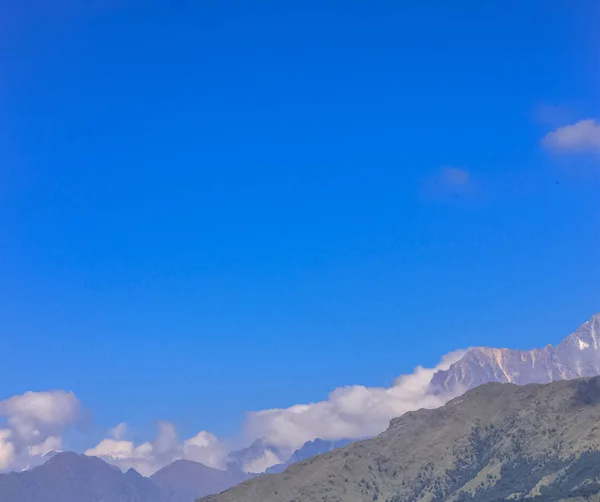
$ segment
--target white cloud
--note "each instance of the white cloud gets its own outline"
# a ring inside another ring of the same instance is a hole
[[[574,124],[565,126],[547,134],[542,140],[542,145],[549,150],[559,153],[576,153],[595,152],[600,153],[600,124],[594,119],[582,120]]]
[[[131,441],[124,441],[112,439],[103,439],[98,445],[85,451],[85,455],[101,457],[107,457],[114,460],[121,460],[135,458],[143,456],[139,454]]]
[[[268,468],[281,463],[285,460],[280,458],[277,454],[270,449],[265,449],[265,450],[262,456],[253,459],[243,464],[242,469],[245,473],[249,473],[254,474],[264,473]]]
[[[153,443],[153,451],[157,457],[169,457],[179,453],[180,446],[178,442],[177,433],[175,427],[172,423],[161,421],[158,425],[159,431]]]
[[[283,461],[295,450],[308,441],[318,438],[332,440],[373,436],[385,430],[390,420],[410,410],[441,406],[454,395],[435,395],[429,391],[429,383],[435,371],[447,368],[464,354],[461,350],[444,357],[435,368],[416,367],[413,373],[399,377],[390,388],[355,385],[337,388],[330,393],[327,400],[309,404],[300,404],[284,409],[269,409],[248,414],[245,426],[245,436],[247,440],[263,439],[264,449],[242,460],[240,466],[244,471],[257,473]],[[6,425],[0,432],[0,470],[17,470],[40,464],[48,450],[61,449],[63,429],[76,421],[80,412],[80,404],[73,393],[61,391],[29,392],[0,402],[0,418],[5,418]],[[202,431],[187,439],[181,441],[173,424],[159,421],[155,440],[139,443],[126,439],[127,425],[123,422],[108,431],[108,435],[94,447],[87,450],[85,454],[99,457],[125,470],[133,468],[147,477],[177,459],[193,460],[214,468],[225,469],[230,456],[228,446],[211,433]],[[468,181],[461,173],[453,172],[445,174],[456,183]]]
[[[196,461],[213,468],[222,469],[226,467],[226,462],[228,454],[228,449],[226,445],[218,440],[216,436],[203,430],[195,436],[183,442],[183,457],[190,460]]]
[[[6,427],[0,440],[0,470],[19,470],[38,463],[44,454],[62,444],[61,436],[66,427],[76,422],[80,412],[80,402],[72,392],[60,391],[47,391],[45,392],[27,392],[22,395],[15,396],[0,402],[0,418],[6,418]]]
[[[62,447],[62,437],[57,437],[51,436],[41,443],[28,447],[28,453],[30,457],[42,457],[51,451],[60,451]]]
[[[14,396],[0,403],[0,416],[8,417],[8,424],[15,434],[27,444],[37,443],[56,432],[61,432],[67,425],[75,422],[79,416],[80,408],[80,403],[72,392],[58,391],[49,391],[45,392],[27,392],[22,395]]]
[[[136,446],[130,441],[119,441],[112,439],[103,439],[96,447],[88,449],[84,453],[89,456],[95,456],[101,458],[107,462],[117,466],[124,471],[133,468],[141,474],[145,476],[149,476],[168,463],[163,465],[154,455],[154,449],[152,443],[148,442]],[[177,460],[174,457],[172,461]]]
[[[463,355],[465,351],[457,351],[445,356],[435,368],[428,369],[418,366],[412,374],[399,377],[391,388],[367,387],[358,385],[339,388],[330,393],[328,400],[311,404],[297,405],[284,409],[273,409],[250,413],[247,419],[247,434],[251,437],[263,437],[267,443],[288,451],[298,448],[308,441],[320,438],[327,440],[336,440],[346,438],[361,438],[375,435],[386,429],[391,419],[411,410],[438,407],[454,396],[446,395],[441,396],[430,393],[428,387],[432,376],[437,370],[446,369]]]
[[[145,476],[149,476],[161,468],[179,459],[187,459],[197,461],[214,468],[225,468],[228,450],[225,444],[219,441],[216,436],[204,431],[182,442],[179,441],[176,430],[173,424],[166,422],[159,422],[157,437],[151,442],[146,442],[136,446],[132,441],[109,438],[103,440],[96,446],[85,451],[86,455],[99,457],[123,470],[133,468]],[[110,431],[113,435],[120,435],[126,428],[125,424],[121,424]]]
[[[0,432],[0,472],[7,470],[11,467],[14,460],[14,445],[9,441],[12,434],[10,430],[1,429]]]
[[[152,474],[157,470],[179,458],[181,458],[178,449],[176,433],[173,425],[166,422],[159,422],[157,435],[154,441],[143,443],[137,446],[131,441],[108,438],[103,440],[96,446],[85,451],[85,455],[99,457],[125,470],[133,468],[143,475],[148,476]],[[121,432],[123,428],[121,424],[115,428],[110,433]]]

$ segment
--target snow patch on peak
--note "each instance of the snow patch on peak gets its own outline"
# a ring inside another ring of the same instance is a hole
[[[590,345],[582,340],[580,338],[578,341],[580,350],[585,350],[583,349],[589,348]]]

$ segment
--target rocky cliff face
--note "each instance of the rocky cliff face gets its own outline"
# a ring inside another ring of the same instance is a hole
[[[507,349],[499,349],[482,347],[470,349],[463,358],[450,366],[448,370],[438,372],[432,377],[431,388],[434,393],[447,392],[454,394],[490,382],[525,384],[532,383],[547,383],[558,380],[600,375],[600,314],[597,314],[581,326],[557,346],[549,345],[543,348],[523,351]]]

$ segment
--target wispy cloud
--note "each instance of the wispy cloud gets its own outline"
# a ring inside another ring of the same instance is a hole
[[[542,146],[555,153],[600,153],[600,123],[594,119],[586,119],[567,126],[561,127],[552,132],[548,133],[542,140]]]
[[[110,436],[111,437],[116,440],[120,440],[124,438],[126,433],[127,433],[127,424],[123,422],[122,422],[108,431]]]
[[[435,172],[423,180],[421,187],[421,196],[426,199],[437,200],[443,200],[454,199],[471,196],[478,192],[478,186],[473,179],[471,174],[468,170],[458,167],[446,166]]]
[[[270,467],[282,463],[284,460],[280,458],[275,452],[268,448],[267,448],[262,455],[247,462],[243,464],[242,468],[243,472],[256,474],[263,473]]]
[[[572,119],[573,111],[569,108],[564,106],[547,104],[542,104],[533,109],[533,120],[541,124],[544,124],[555,127],[567,123]]]

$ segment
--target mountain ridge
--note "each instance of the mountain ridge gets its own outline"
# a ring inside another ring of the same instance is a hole
[[[201,463],[190,460],[180,459],[164,467],[148,478],[158,486],[170,496],[169,502],[191,502],[199,497],[210,494],[219,493],[252,477],[240,471],[214,469]]]
[[[30,470],[0,475],[0,502],[99,502],[103,501],[118,502],[171,502],[164,492],[150,480],[131,468],[126,474],[115,466],[109,464],[97,457],[90,457],[72,452],[61,452],[54,455],[43,464]]]
[[[547,383],[557,380],[596,376],[600,374],[600,312],[582,324],[556,346],[549,344],[542,348],[536,348],[529,350],[483,347],[474,347],[468,350],[464,356],[445,370],[439,370],[433,376],[430,383],[430,391],[437,394],[443,393],[456,394],[483,384],[491,382],[524,384],[533,383]]]
[[[510,497],[514,500],[597,500],[600,492],[600,376],[542,384],[519,385],[491,383],[480,386],[438,408],[412,411],[392,420],[388,429],[374,439],[357,442],[338,450],[295,464],[280,474],[266,475],[244,483],[219,495],[202,498],[202,502],[311,502],[321,501],[352,502],[407,502],[411,501],[450,502],[506,500]]]
[[[269,467],[266,471],[266,474],[270,474],[282,472],[289,467],[289,466],[317,455],[322,454],[347,445],[356,440],[345,439],[334,441],[327,441],[317,437],[316,440],[305,442],[303,446],[295,451],[292,455],[286,462]]]

